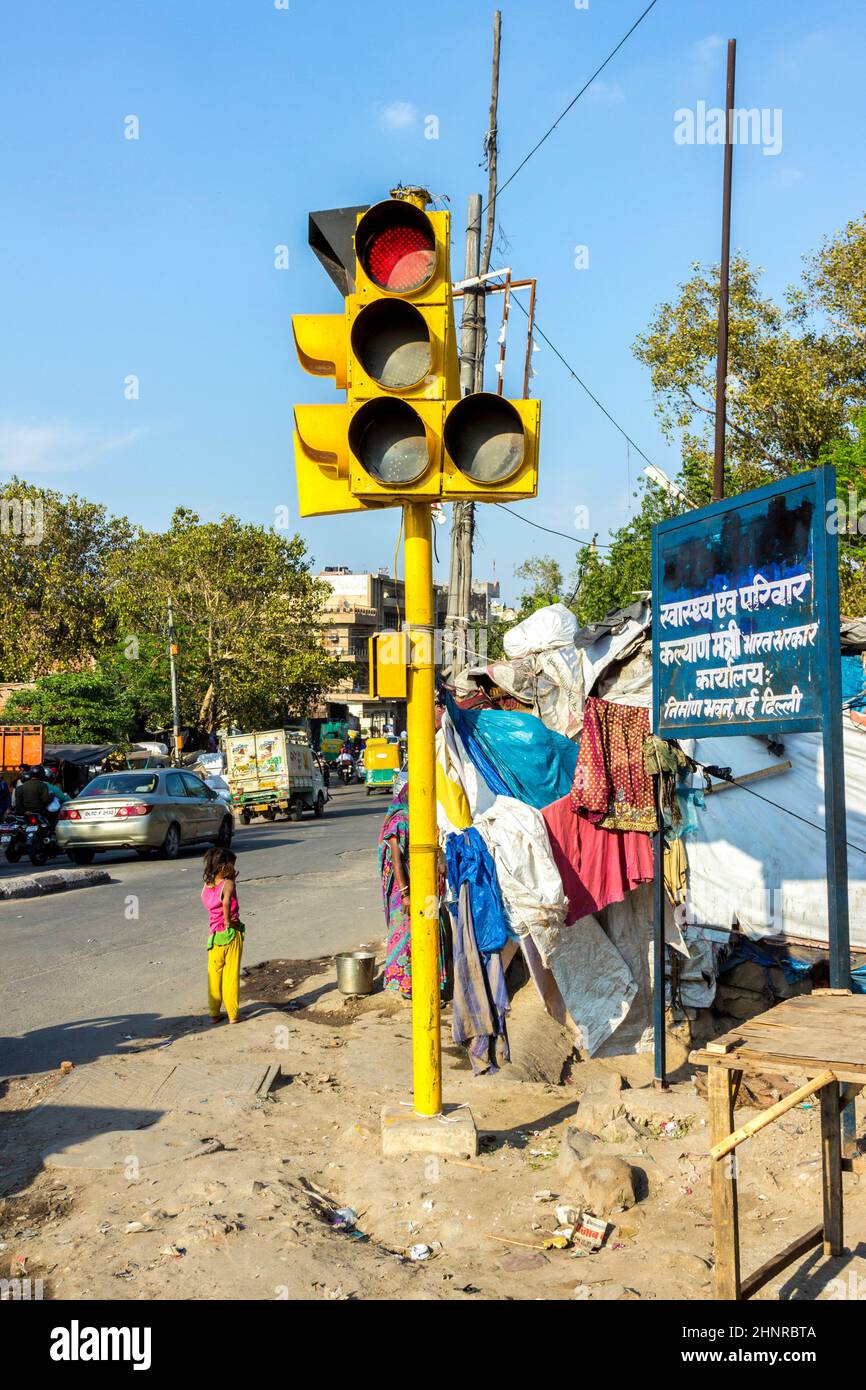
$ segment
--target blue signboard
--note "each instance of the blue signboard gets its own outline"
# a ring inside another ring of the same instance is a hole
[[[655,732],[667,738],[776,733],[819,729],[825,707],[830,649],[838,667],[839,650],[836,536],[828,532],[828,500],[834,496],[828,471],[819,468],[660,523],[653,531],[653,686]]]

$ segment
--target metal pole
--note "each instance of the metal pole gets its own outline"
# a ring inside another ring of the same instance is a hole
[[[407,714],[409,784],[409,823],[413,1073],[414,1111],[420,1116],[437,1116],[442,1110],[439,957],[438,847],[435,762],[434,610],[432,576],[432,523],[429,503],[407,502],[404,506],[404,554],[406,625],[409,635],[409,672]]]
[[[822,741],[825,811],[825,832],[830,980],[831,988],[851,990],[851,970],[849,927],[847,823],[846,815],[839,631],[838,535],[829,526],[824,528],[823,563],[816,564],[816,581],[822,587],[819,604],[826,625],[829,647],[829,659],[822,683]],[[836,470],[828,465],[818,471],[818,499],[816,532],[828,514],[828,504],[836,496]],[[845,1153],[852,1151],[855,1144],[855,1109],[853,1101],[842,1111],[842,1142]]]
[[[724,163],[722,230],[718,324],[715,408],[715,432],[713,486],[713,501],[721,500],[724,495],[727,375],[728,371],[728,339],[731,205],[736,42],[732,38],[728,43],[727,57],[726,132]]]
[[[180,762],[180,716],[176,659],[178,652],[173,617],[172,601],[169,597],[168,604],[168,649],[170,665],[171,687],[173,718],[173,732],[174,740],[173,759],[175,763]]]
[[[666,948],[665,943],[665,897],[663,820],[659,792],[659,777],[653,777],[655,809],[659,828],[654,835],[653,930],[653,1023],[654,1045],[654,1085],[659,1089],[667,1089],[666,1072],[665,987]]]

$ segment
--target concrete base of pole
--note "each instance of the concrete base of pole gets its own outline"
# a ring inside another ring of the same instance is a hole
[[[451,1111],[447,1116],[427,1117],[419,1116],[408,1106],[390,1104],[383,1107],[380,1115],[383,1157],[400,1157],[413,1154],[425,1156],[434,1155],[458,1158],[473,1158],[478,1152],[477,1130],[470,1111],[464,1107]]]

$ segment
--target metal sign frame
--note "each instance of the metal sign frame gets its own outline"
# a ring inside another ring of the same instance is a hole
[[[822,733],[828,908],[828,931],[831,987],[850,989],[847,846],[844,779],[837,530],[830,526],[831,505],[836,496],[836,468],[828,465],[716,503],[657,524],[652,532],[653,662],[653,729],[664,738],[699,738],[792,733],[818,730]],[[660,599],[664,543],[670,537],[707,536],[716,520],[732,512],[743,512],[782,496],[789,499],[799,491],[814,500],[811,525],[813,610],[817,625],[819,703],[810,714],[759,720],[733,720],[713,724],[696,718],[677,725],[676,732],[660,720],[662,686]],[[655,986],[654,993],[655,1072],[657,1085],[665,1084],[664,1014],[665,986],[663,839],[661,829],[655,838],[654,933]]]

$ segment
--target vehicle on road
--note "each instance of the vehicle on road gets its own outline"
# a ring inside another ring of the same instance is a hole
[[[357,780],[357,766],[355,758],[351,753],[344,749],[340,753],[337,758],[337,771],[344,785],[346,785]]]
[[[17,863],[28,850],[28,816],[24,814],[17,814],[9,809],[0,825],[0,847],[4,852],[8,863]]]
[[[323,815],[329,795],[312,748],[290,730],[277,729],[227,736],[224,741],[227,761],[227,775],[234,808],[246,826],[255,815],[274,820],[281,813],[294,820],[300,820],[305,810],[311,810],[318,818]]]
[[[364,752],[364,760],[366,791],[367,796],[377,791],[392,791],[401,763],[401,749],[397,740],[389,738],[368,738]]]
[[[185,769],[172,767],[105,773],[94,778],[74,800],[63,805],[57,825],[57,840],[76,864],[90,864],[97,852],[119,849],[134,849],[142,858],[155,851],[165,858],[175,859],[183,845],[207,842],[228,847],[234,830],[231,809],[199,777]]]
[[[63,854],[64,850],[59,844],[51,819],[39,813],[23,813],[26,821],[27,851],[31,864],[36,867],[40,867],[54,857]]]

